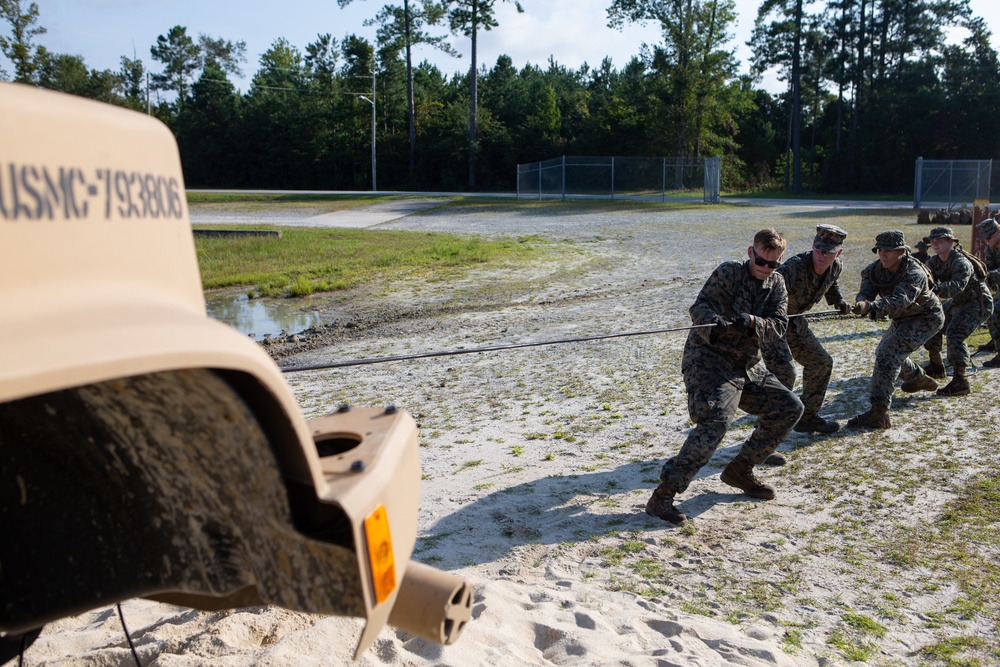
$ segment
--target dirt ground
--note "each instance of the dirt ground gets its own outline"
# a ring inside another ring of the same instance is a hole
[[[879,434],[843,431],[833,436],[792,434],[783,446],[791,465],[761,473],[779,490],[776,502],[759,502],[740,496],[718,481],[718,473],[753,427],[743,414],[679,505],[693,520],[688,528],[676,529],[641,513],[662,459],[677,451],[689,426],[679,364],[683,332],[303,373],[288,375],[308,414],[321,414],[339,404],[394,404],[412,412],[420,421],[426,478],[418,559],[514,581],[530,581],[555,564],[570,567],[587,586],[633,592],[646,601],[749,627],[764,623],[788,653],[806,658],[891,665],[934,664],[926,648],[956,642],[984,664],[1000,663],[996,603],[968,612],[968,575],[953,568],[939,546],[928,547],[928,559],[901,557],[920,543],[970,480],[997,470],[996,414],[980,409],[996,400],[990,370],[973,375],[973,395],[956,399],[896,393],[892,429]],[[689,325],[687,310],[710,271],[723,260],[744,258],[754,231],[772,225],[787,234],[790,254],[809,249],[816,223],[834,223],[848,230],[842,291],[852,301],[878,231],[901,228],[911,244],[925,234],[913,211],[755,207],[696,207],[670,211],[578,211],[570,204],[432,211],[390,223],[396,229],[538,236],[565,243],[556,261],[520,270],[486,269],[458,282],[385,285],[353,299],[349,310],[306,351],[282,359],[289,366]],[[837,362],[824,413],[842,422],[865,409],[873,350],[885,325],[855,318],[828,318],[812,325]],[[517,512],[497,514],[496,499],[514,495]],[[983,544],[979,557],[996,561],[996,541]],[[470,527],[497,527],[486,536]]]
[[[286,375],[307,417],[324,415],[341,405],[395,405],[414,414],[420,428],[423,479],[416,560],[465,576],[477,586],[473,620],[457,645],[442,649],[387,627],[361,665],[1000,665],[998,509],[997,371],[979,370],[971,377],[973,394],[958,399],[896,392],[891,414],[894,428],[875,433],[846,430],[827,436],[792,433],[781,447],[790,464],[759,472],[778,491],[775,501],[756,501],[719,482],[718,475],[753,428],[753,419],[741,412],[714,457],[678,501],[689,522],[677,528],[642,512],[663,459],[677,452],[690,426],[680,368],[685,333],[677,332],[292,373]],[[911,245],[925,233],[912,210],[698,205],[677,209],[514,202],[440,207],[375,227],[525,237],[528,243],[556,242],[542,260],[528,267],[487,267],[441,281],[399,281],[332,296],[322,308],[325,325],[267,347],[286,369],[349,360],[475,348],[686,326],[688,307],[713,268],[724,260],[742,260],[756,230],[773,226],[786,233],[791,254],[810,248],[816,223],[834,223],[848,230],[842,291],[852,301],[878,231],[901,228]],[[316,618],[272,609],[197,616],[132,600],[125,609],[141,632],[140,655],[162,665],[344,665],[361,626],[354,620]],[[885,324],[850,316],[818,319],[811,325],[836,362],[823,414],[842,422],[865,410],[873,353]],[[95,614],[55,624],[36,644],[53,665],[125,664],[114,614]],[[74,648],[88,659],[65,657]]]

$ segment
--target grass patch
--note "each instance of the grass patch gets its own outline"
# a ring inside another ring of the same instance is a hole
[[[977,667],[992,663],[984,662],[968,655],[970,651],[982,652],[988,647],[987,643],[983,638],[970,636],[948,638],[925,647],[919,652],[922,656],[940,661],[947,667]],[[996,659],[1000,658],[1000,651],[994,650],[992,658]]]
[[[462,471],[470,468],[477,467],[483,464],[483,459],[477,459],[475,460],[469,460],[464,462],[454,474],[457,474]]]
[[[626,558],[630,555],[637,554],[643,551],[645,547],[644,543],[634,540],[626,540],[621,544],[616,546],[603,548],[599,551],[600,555],[604,557],[607,564],[613,566],[621,565]]]
[[[540,242],[509,238],[489,239],[451,234],[379,230],[329,228],[315,229],[282,227],[282,237],[196,238],[195,245],[204,289],[240,286],[249,287],[256,296],[302,296],[316,292],[334,291],[375,281],[414,276],[428,276],[485,264],[522,264],[537,261],[543,252]],[[247,229],[278,229],[273,226],[257,225]],[[213,225],[196,225],[196,229],[217,227]]]
[[[883,637],[886,633],[886,629],[874,620],[866,616],[857,614],[846,614],[841,617],[846,624],[858,632],[878,637]]]
[[[828,642],[842,651],[846,658],[853,661],[866,662],[877,651],[877,646],[869,642],[859,640],[857,637],[850,634],[845,634],[838,630],[834,632]]]
[[[912,193],[892,194],[852,194],[848,195],[838,194],[829,194],[810,192],[804,192],[796,194],[781,190],[770,190],[766,191],[744,192],[725,192],[722,196],[748,199],[765,199],[786,200],[790,202],[803,201],[835,201],[848,199],[857,201],[888,202],[900,201],[907,202],[912,199]]]

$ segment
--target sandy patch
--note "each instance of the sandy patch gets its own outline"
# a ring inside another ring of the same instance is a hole
[[[995,443],[998,416],[979,408],[997,403],[996,370],[972,375],[973,396],[955,399],[896,393],[892,429],[877,434],[843,431],[833,436],[792,434],[782,446],[791,464],[760,472],[778,491],[775,501],[755,501],[722,484],[717,475],[752,429],[752,419],[742,413],[710,463],[679,501],[691,522],[679,529],[642,513],[663,458],[677,451],[689,427],[679,367],[682,333],[289,374],[288,378],[307,416],[321,415],[340,405],[397,405],[415,414],[421,429],[423,481],[416,560],[468,577],[477,586],[474,619],[457,645],[442,648],[387,627],[359,665],[937,665],[924,650],[941,642],[978,638],[983,644],[964,649],[962,665],[1000,663],[996,601],[975,599],[975,567],[952,561],[938,523],[973,478],[1000,468]],[[570,205],[554,209],[427,212],[391,223],[392,228],[536,235],[572,242],[566,267],[537,267],[507,274],[491,269],[448,284],[402,285],[378,295],[378,307],[407,316],[386,319],[359,334],[281,361],[290,365],[684,325],[687,309],[710,270],[723,259],[741,259],[755,230],[772,224],[787,233],[793,253],[808,248],[816,222],[832,221],[848,230],[844,293],[853,298],[876,232],[899,226],[916,240],[913,212],[707,207],[681,211],[576,214]],[[354,619],[321,618],[268,607],[209,615],[142,601],[128,601],[124,612],[144,665],[338,665],[347,663],[361,625]],[[852,318],[832,318],[813,323],[836,362],[824,415],[843,421],[866,408],[870,365],[883,324]],[[130,665],[117,615],[106,608],[50,625],[25,657],[25,665]],[[979,563],[996,563],[997,543],[986,538],[973,548]]]

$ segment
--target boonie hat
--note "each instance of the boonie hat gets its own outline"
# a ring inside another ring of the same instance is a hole
[[[928,236],[924,240],[928,242],[940,238],[945,238],[957,241],[957,239],[954,235],[952,229],[948,227],[937,227],[932,229]]]
[[[899,230],[890,230],[877,234],[875,241],[875,245],[872,249],[872,253],[877,253],[878,249],[887,250],[907,249],[904,237],[903,232]]]
[[[997,220],[993,218],[988,218],[977,225],[977,227],[979,240],[987,240],[1000,229],[1000,224],[998,224]]]
[[[926,250],[931,246],[928,240],[923,239],[915,243],[914,247],[919,250]]]
[[[814,241],[814,247],[827,252],[832,252],[841,247],[848,233],[841,228],[834,225],[821,224],[816,227],[817,232]]]

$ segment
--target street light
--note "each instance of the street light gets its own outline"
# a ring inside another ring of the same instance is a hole
[[[350,93],[357,97],[370,103],[372,108],[371,129],[371,152],[372,174],[372,191],[377,192],[376,169],[376,108],[375,99],[376,87],[375,70],[373,67],[372,74],[372,95],[370,99],[364,95],[357,93]]]
[[[372,179],[372,190],[373,192],[377,191],[376,182],[376,109],[374,100],[362,95],[357,95],[361,99],[367,101],[371,104],[372,108],[371,137],[371,145]]]

